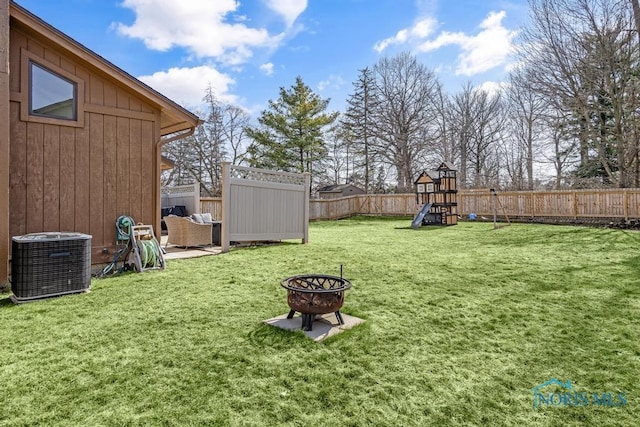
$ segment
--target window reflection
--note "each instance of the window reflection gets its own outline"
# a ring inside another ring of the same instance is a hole
[[[76,110],[76,83],[68,80],[37,64],[30,62],[30,114],[41,116],[48,117],[72,120],[76,120],[77,115]]]

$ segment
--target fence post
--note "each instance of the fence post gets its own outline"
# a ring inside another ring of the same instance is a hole
[[[223,162],[222,167],[222,195],[221,242],[222,252],[228,252],[230,245],[229,237],[230,205],[229,201],[230,195],[230,162]]]
[[[308,243],[309,239],[309,211],[310,189],[310,173],[304,173],[305,187],[305,192],[304,196],[305,200],[304,202],[303,227],[303,232],[304,238],[303,236],[302,243],[304,244]]]
[[[497,226],[497,218],[495,201],[497,196],[493,188],[491,190],[490,188],[491,202],[491,207],[493,214],[493,220],[494,230]]]

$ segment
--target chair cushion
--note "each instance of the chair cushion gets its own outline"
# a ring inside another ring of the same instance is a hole
[[[202,224],[204,223],[204,220],[202,214],[192,214],[192,218],[194,222]]]
[[[213,219],[211,213],[202,213],[201,215],[204,223],[209,223],[213,222]]]

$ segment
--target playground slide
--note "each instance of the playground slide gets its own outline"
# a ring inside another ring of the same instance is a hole
[[[424,205],[414,218],[411,224],[411,228],[415,229],[419,228],[422,224],[423,219],[424,217],[429,211],[432,205],[431,203]]]

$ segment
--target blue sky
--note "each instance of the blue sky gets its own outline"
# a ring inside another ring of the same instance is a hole
[[[375,64],[382,57],[405,51],[415,54],[422,63],[434,70],[449,92],[454,93],[467,81],[490,88],[501,82],[513,61],[509,54],[520,28],[527,21],[527,0],[152,0],[17,0],[18,4],[175,101],[189,108],[197,108],[209,83],[220,100],[244,107],[256,117],[266,106],[269,99],[277,99],[280,87],[291,87],[298,75],[322,98],[332,98],[328,109],[342,111],[359,69]]]

